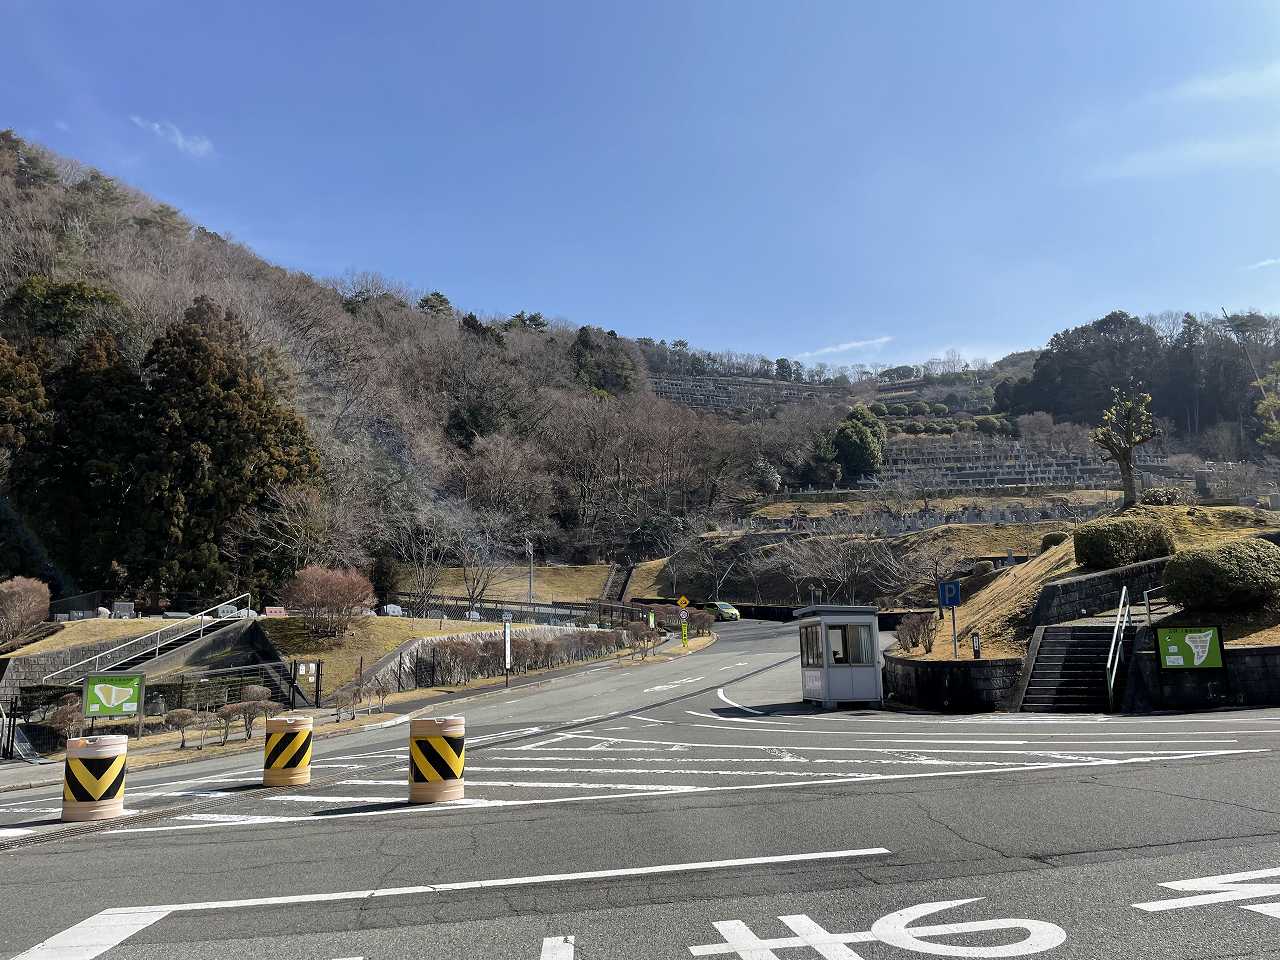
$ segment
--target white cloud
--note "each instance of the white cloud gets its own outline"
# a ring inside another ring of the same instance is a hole
[[[826,346],[810,351],[799,353],[794,356],[798,359],[805,359],[822,356],[845,353],[861,349],[878,348],[887,344],[894,339],[890,335],[870,339],[850,341]]]
[[[1157,98],[1182,102],[1216,102],[1274,96],[1280,93],[1280,60],[1259,67],[1213,74],[1202,74],[1174,86],[1160,94]]]
[[[1276,266],[1280,266],[1280,258],[1268,258],[1246,266],[1244,269],[1249,270],[1257,270]]]
[[[1093,172],[1099,179],[1125,179],[1170,176],[1197,172],[1205,169],[1272,164],[1280,146],[1280,135],[1273,133],[1261,136],[1250,136],[1234,139],[1185,141],[1129,154],[1118,159],[1097,164]]]
[[[213,144],[208,138],[198,135],[186,135],[175,125],[166,121],[148,121],[136,115],[131,115],[130,119],[135,126],[148,131],[165,140],[181,151],[195,157],[205,157],[213,152]]]

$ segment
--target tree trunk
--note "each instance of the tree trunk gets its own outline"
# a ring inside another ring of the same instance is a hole
[[[1120,472],[1124,492],[1123,507],[1127,508],[1135,505],[1137,501],[1136,483],[1133,466],[1132,455],[1118,457],[1116,461]]]

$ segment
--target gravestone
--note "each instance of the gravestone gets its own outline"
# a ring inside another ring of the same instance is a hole
[[[135,606],[133,602],[114,602],[112,606],[112,612],[111,614],[113,619],[132,619],[135,615]]]

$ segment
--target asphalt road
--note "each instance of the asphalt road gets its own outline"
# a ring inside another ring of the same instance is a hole
[[[127,807],[153,816],[80,836],[59,836],[56,789],[0,794],[0,837],[41,837],[44,842],[0,852],[0,956],[29,960],[275,958],[310,960],[418,958],[614,958],[720,956],[753,958],[1062,957],[1280,957],[1280,710],[1140,718],[995,716],[948,718],[869,711],[821,713],[801,707],[792,628],[750,622],[723,626],[721,640],[704,651],[666,664],[614,666],[467,701],[467,799],[433,807],[407,807],[404,725],[316,743],[315,785],[266,794],[252,760],[228,758],[130,776]]]

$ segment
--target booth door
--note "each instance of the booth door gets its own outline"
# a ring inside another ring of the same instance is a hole
[[[826,649],[828,660],[827,699],[833,701],[878,701],[882,699],[880,669],[873,630],[869,624],[843,624],[826,626]]]

